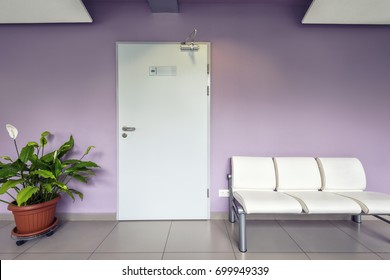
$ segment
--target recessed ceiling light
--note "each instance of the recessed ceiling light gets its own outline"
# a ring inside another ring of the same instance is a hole
[[[86,22],[92,22],[92,19],[81,0],[0,0],[0,23],[14,24],[17,23],[55,23]]]
[[[305,15],[302,21],[303,24],[390,24],[390,0],[314,0]]]

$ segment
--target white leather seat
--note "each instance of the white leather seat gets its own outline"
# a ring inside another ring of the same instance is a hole
[[[390,195],[383,193],[365,191],[366,187],[366,178],[363,166],[359,160],[355,158],[316,158],[322,174],[323,180],[322,190],[325,192],[332,192],[344,197],[350,198],[351,199],[358,203],[364,213],[369,214],[390,214]]]
[[[305,213],[312,214],[357,214],[361,213],[361,207],[355,202],[349,198],[344,197],[336,195],[332,193],[328,193],[319,191],[303,191],[299,192],[288,192],[289,195],[297,199],[301,204]]]
[[[273,191],[266,191],[246,190],[234,191],[234,198],[242,205],[244,209],[247,214],[254,214],[258,213],[267,214],[297,214],[302,213],[302,207],[300,203],[295,199],[285,194]]]
[[[232,184],[233,196],[242,206],[247,214],[260,213],[302,213],[302,208],[299,202],[290,196],[275,191],[276,185],[275,168],[272,158],[264,157],[238,157],[236,156],[231,158],[232,174]]]
[[[388,194],[373,192],[361,191],[356,192],[344,192],[336,193],[344,197],[350,198],[357,202],[360,206],[363,212],[367,214],[390,214],[390,195]]]
[[[361,213],[361,207],[353,200],[331,193],[320,192],[322,183],[320,171],[317,163],[314,158],[306,157],[279,157],[274,159],[277,172],[278,180],[277,188],[278,192],[283,192],[298,200],[303,208],[304,212],[312,214],[328,214],[332,213],[345,214],[356,214]]]

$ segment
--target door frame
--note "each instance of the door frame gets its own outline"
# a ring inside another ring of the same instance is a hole
[[[210,151],[211,139],[210,141],[211,135],[211,42],[194,42],[198,45],[202,45],[207,47],[207,85],[208,83],[207,92],[208,97],[207,100],[207,215],[206,219],[209,220],[211,216],[211,190],[211,180],[210,161],[211,155]],[[121,44],[166,44],[177,45],[179,51],[180,49],[181,42],[147,42],[139,41],[141,42],[125,41],[116,41],[116,63],[115,67],[116,71],[116,85],[115,83],[116,91],[116,144],[117,170],[116,174],[117,184],[116,215],[116,219],[119,220],[119,181],[119,166],[120,162],[119,157],[119,145],[121,130],[120,126],[119,109],[119,78],[118,71],[119,73],[118,60],[118,46]],[[184,50],[189,52],[192,50]]]

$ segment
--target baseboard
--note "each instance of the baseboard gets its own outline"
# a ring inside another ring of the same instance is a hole
[[[213,220],[224,220],[228,219],[228,213],[226,212],[211,212],[210,215],[210,219]]]
[[[293,214],[279,214],[275,215],[267,214],[258,214],[254,215],[247,215],[247,220],[350,220],[352,215],[325,215],[327,214],[319,215]],[[57,213],[58,218],[63,221],[117,221],[116,213]],[[228,212],[211,212],[210,219],[213,220],[228,220]],[[0,213],[0,221],[13,221],[13,215],[10,213]],[[362,220],[377,220],[375,217],[368,215],[362,215]]]
[[[0,221],[13,221],[13,215],[10,213],[0,213]]]
[[[57,213],[56,215],[59,220],[66,221],[116,221],[116,213]],[[13,221],[13,215],[10,213],[1,213],[0,216],[0,220],[5,221]]]
[[[58,213],[57,216],[60,220],[73,221],[116,221],[116,213]]]

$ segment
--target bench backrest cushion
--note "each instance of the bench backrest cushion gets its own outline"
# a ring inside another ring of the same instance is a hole
[[[231,158],[232,178],[232,190],[260,190],[271,191],[275,190],[276,185],[276,181],[275,170],[273,161],[271,157],[245,157],[235,156]]]
[[[356,158],[325,158],[319,157],[317,160],[322,176],[322,191],[363,191],[366,187],[366,178],[365,174],[364,169],[360,161]]]
[[[321,177],[318,165],[315,158],[307,157],[276,157],[274,159],[277,175],[277,191],[317,191],[321,189]]]

